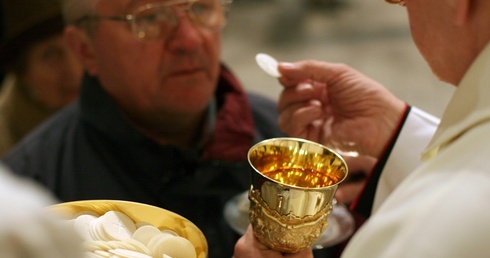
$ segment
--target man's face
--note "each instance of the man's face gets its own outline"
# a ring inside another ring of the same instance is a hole
[[[453,73],[450,60],[455,59],[454,54],[455,47],[454,42],[457,42],[454,23],[454,13],[448,6],[449,0],[433,0],[429,1],[423,0],[406,0],[405,2],[409,18],[411,32],[414,41],[418,49],[431,68],[435,75],[445,82],[452,82]]]
[[[203,30],[194,25],[186,12],[179,12],[178,24],[174,31],[164,40],[153,42],[145,42],[134,37],[129,22],[105,20],[100,20],[94,34],[91,38],[94,56],[92,64],[89,68],[89,72],[98,77],[105,89],[125,112],[134,114],[150,114],[191,115],[202,112],[206,107],[215,90],[219,73],[220,51],[220,31]],[[152,1],[102,0],[98,7],[98,16],[122,16],[149,2],[165,2],[166,0]]]

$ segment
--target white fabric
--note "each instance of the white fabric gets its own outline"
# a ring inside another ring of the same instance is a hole
[[[373,204],[372,212],[374,213],[380,205],[402,180],[420,164],[421,160],[421,153],[428,144],[435,132],[440,121],[437,117],[431,115],[415,107],[412,107],[395,144],[379,179]]]
[[[2,164],[0,164],[0,257],[5,258],[74,258],[81,257],[82,252],[78,249],[81,242],[73,230],[66,224],[61,223],[59,219],[52,214],[47,212],[46,207],[56,202],[55,198],[44,189],[27,179],[23,179],[13,174]]]
[[[403,181],[381,205],[377,211],[355,235],[343,253],[343,258],[385,258],[401,258],[405,257],[432,258],[490,257],[490,222],[490,206],[488,202],[490,193],[490,46],[486,47],[472,66],[457,89],[425,154],[427,159]]]

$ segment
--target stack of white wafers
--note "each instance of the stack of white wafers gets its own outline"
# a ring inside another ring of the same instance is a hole
[[[130,258],[196,258],[196,253],[195,248],[189,240],[180,236],[176,232],[169,230],[160,230],[154,226],[148,223],[140,222],[136,223],[124,213],[117,211],[108,211],[102,216],[89,212],[84,212],[76,215],[74,219],[70,220],[76,230],[84,240],[84,245],[85,257],[89,258],[93,257]]]

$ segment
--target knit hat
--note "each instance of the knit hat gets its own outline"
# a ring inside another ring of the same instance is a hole
[[[3,66],[18,56],[22,49],[30,44],[48,37],[57,33],[61,33],[63,29],[63,21],[60,6],[58,0],[2,0],[3,26],[3,35],[1,35],[0,48],[0,63]]]

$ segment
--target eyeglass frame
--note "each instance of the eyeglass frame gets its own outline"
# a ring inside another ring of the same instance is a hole
[[[73,24],[77,26],[81,27],[83,23],[93,20],[106,20],[128,22],[131,26],[131,31],[134,37],[140,40],[145,41],[143,38],[138,37],[135,29],[134,19],[135,21],[135,15],[140,9],[144,10],[146,6],[150,5],[152,4],[147,4],[135,9],[132,14],[106,16],[94,14],[90,14],[84,15],[74,21]],[[186,4],[185,7],[178,8],[187,12],[192,15],[188,16],[194,21],[195,18],[192,18],[193,14],[190,7],[200,0],[172,0],[155,5],[158,6],[175,6],[181,4]],[[226,15],[233,0],[218,0],[222,6],[224,15],[226,20]],[[90,27],[86,29],[91,30]],[[221,26],[224,27],[225,23]]]
[[[404,6],[405,6],[405,0],[384,0],[388,3],[393,4],[398,4]]]

